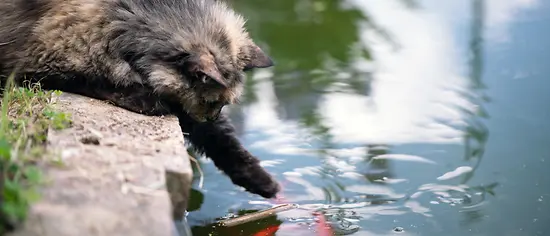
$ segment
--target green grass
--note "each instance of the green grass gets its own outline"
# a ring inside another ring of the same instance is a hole
[[[38,189],[44,181],[40,166],[47,163],[46,159],[47,151],[45,146],[48,128],[62,129],[70,125],[70,118],[68,114],[55,111],[49,102],[53,94],[58,95],[61,91],[50,91],[42,90],[36,84],[19,87],[13,86],[13,77],[11,76],[3,90],[0,113],[0,236],[24,222],[27,216],[31,204],[41,198]]]

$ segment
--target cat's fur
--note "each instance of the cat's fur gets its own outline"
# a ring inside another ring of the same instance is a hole
[[[213,160],[214,164],[231,178],[232,182],[266,198],[274,197],[281,187],[259,164],[259,160],[246,150],[234,134],[234,129],[221,110],[227,104],[237,103],[243,87],[244,71],[251,69],[269,67],[273,65],[272,61],[250,38],[244,27],[244,18],[219,1],[209,0],[2,0],[0,4],[0,73],[3,78],[16,70],[16,82],[21,83],[24,78],[40,82],[44,89],[56,89],[110,101],[123,108],[148,115],[174,114],[178,116],[183,132],[189,133],[189,139],[194,147]]]

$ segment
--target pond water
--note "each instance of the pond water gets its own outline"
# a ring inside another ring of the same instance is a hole
[[[299,204],[301,208],[259,221],[227,229],[215,227],[214,223],[221,218],[272,207],[274,203],[243,191],[217,170],[209,159],[200,158],[204,182],[196,175],[189,210],[188,220],[194,235],[251,235],[268,226],[279,225],[276,235],[316,235],[314,210],[320,211],[335,228],[356,235],[550,235],[550,79],[550,2],[542,0],[279,0],[232,0],[234,7],[248,18],[248,27],[253,37],[274,59],[276,67],[254,71],[248,75],[244,103],[228,109],[244,144],[283,185],[285,201]]]

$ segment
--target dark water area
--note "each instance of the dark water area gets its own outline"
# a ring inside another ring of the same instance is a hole
[[[270,225],[279,225],[276,235],[316,235],[314,210],[321,211],[338,232],[356,235],[550,235],[550,39],[550,2],[543,0],[303,0],[233,0],[234,7],[249,19],[247,24],[252,36],[275,59],[276,67],[254,71],[248,75],[244,103],[228,109],[244,144],[283,185],[285,201],[301,205],[300,210],[287,211],[266,219],[227,229],[213,226],[218,219],[268,208],[276,204],[245,192],[220,173],[208,159],[200,158],[204,180],[196,174],[188,218],[194,235],[251,235]]]

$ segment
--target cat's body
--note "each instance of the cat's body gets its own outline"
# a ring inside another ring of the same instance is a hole
[[[182,130],[190,134],[188,138],[194,147],[213,160],[214,164],[231,178],[234,183],[264,197],[273,197],[279,190],[279,185],[259,164],[258,160],[246,150],[235,136],[233,127],[221,112],[224,105],[236,103],[241,94],[245,70],[272,66],[271,60],[249,37],[244,27],[244,19],[222,3],[211,0],[5,0],[0,3],[0,72],[3,82],[11,72],[16,71],[16,80],[19,84],[25,79],[41,83],[44,89],[56,89],[110,101],[123,108],[148,115],[174,114],[178,116]]]

